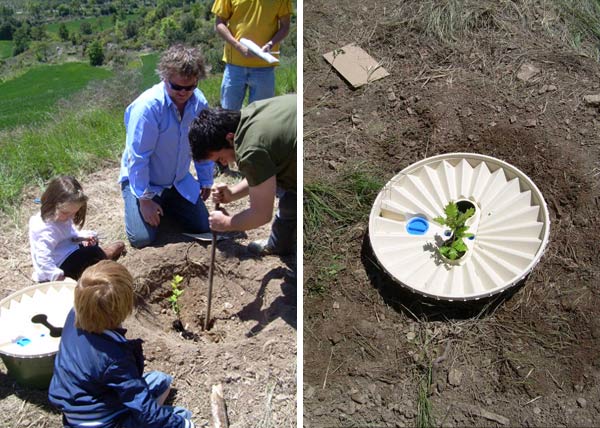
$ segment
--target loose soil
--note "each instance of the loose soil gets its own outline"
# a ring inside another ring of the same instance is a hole
[[[145,342],[146,370],[160,370],[174,376],[174,390],[166,403],[186,407],[193,412],[196,426],[209,426],[211,385],[222,383],[231,427],[296,427],[296,284],[287,277],[295,261],[292,257],[254,257],[245,250],[251,240],[268,237],[270,225],[245,233],[233,234],[217,244],[211,313],[212,325],[208,331],[203,330],[206,309],[211,243],[202,243],[183,236],[172,223],[159,237],[158,245],[140,250],[128,248],[128,254],[120,260],[134,276],[137,301],[135,313],[125,323],[130,338],[141,337]],[[39,189],[31,189],[25,197],[19,213],[15,218],[3,218],[1,238],[0,299],[34,282],[30,280],[31,266],[27,233],[27,219],[40,207],[33,202],[39,195]],[[98,231],[102,243],[125,239],[123,225],[123,202],[116,181],[118,169],[110,168],[81,179],[82,186],[90,199],[85,228]],[[49,404],[46,391],[35,391],[18,386],[6,373],[6,368],[0,363],[0,427],[62,427],[60,415]],[[172,326],[177,319],[167,300],[171,294],[171,281],[176,274],[184,278],[180,286],[184,291],[179,301],[181,324],[186,331],[178,331]],[[233,213],[245,208],[247,199],[225,207]],[[216,180],[233,180],[222,176]]]
[[[305,255],[304,276],[306,285],[329,279],[323,292],[304,292],[304,427],[501,426],[600,426],[600,242],[598,228],[600,200],[600,125],[597,108],[584,103],[583,96],[600,93],[600,64],[563,46],[532,24],[529,33],[517,25],[505,34],[497,28],[482,28],[468,42],[451,47],[399,23],[411,12],[398,6],[416,2],[381,1],[372,6],[353,0],[330,3],[307,0],[304,5],[304,183],[335,183],[344,171],[358,168],[386,182],[403,168],[426,157],[451,152],[472,152],[493,156],[514,165],[530,177],[541,190],[551,214],[551,236],[547,251],[530,276],[511,293],[479,305],[443,305],[420,299],[384,275],[370,249],[367,222],[343,228],[324,228],[319,240],[326,244]],[[390,71],[390,76],[353,91],[323,59],[321,55],[354,41]],[[533,63],[541,72],[525,83],[516,77],[522,64]],[[336,254],[334,275],[325,275],[327,254]],[[434,420],[425,418],[428,404]]]

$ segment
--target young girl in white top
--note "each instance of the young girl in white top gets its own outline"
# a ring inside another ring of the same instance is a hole
[[[34,271],[32,277],[36,282],[57,281],[69,277],[77,280],[85,269],[103,259],[117,260],[126,248],[121,240],[103,248],[99,247],[96,233],[92,231],[78,230],[84,225],[87,207],[87,197],[83,192],[81,185],[76,179],[70,176],[61,176],[52,180],[41,197],[41,212],[31,217],[29,223],[29,237]]]

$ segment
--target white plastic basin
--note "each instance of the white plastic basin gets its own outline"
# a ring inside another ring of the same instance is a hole
[[[425,159],[407,167],[389,181],[376,198],[369,218],[369,236],[374,253],[383,269],[402,285],[424,296],[446,300],[473,300],[491,296],[504,291],[516,284],[528,274],[539,261],[548,243],[550,224],[548,209],[540,191],[526,175],[512,165],[492,157],[469,153],[451,153]],[[455,263],[448,263],[439,256],[437,248],[448,232],[443,226],[433,221],[434,217],[444,216],[444,208],[449,202],[465,199],[476,205],[476,218],[469,230],[476,236],[467,243],[469,249],[465,257]]]
[[[67,315],[73,306],[74,290],[77,283],[71,280],[43,283],[28,287],[18,291],[0,301],[0,356],[7,367],[8,373],[23,385],[44,388],[48,386],[52,375],[54,358],[59,349],[60,337],[52,337],[49,328],[42,324],[32,322],[33,317],[40,314],[46,315],[48,323],[54,327],[63,328]]]

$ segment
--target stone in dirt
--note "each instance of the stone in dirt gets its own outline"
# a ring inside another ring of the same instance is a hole
[[[583,97],[584,102],[588,105],[593,106],[600,106],[600,94],[595,94],[591,95],[587,95]]]
[[[540,73],[541,70],[532,64],[523,64],[520,68],[517,74],[517,78],[522,81],[527,82],[535,76]]]
[[[579,407],[584,408],[587,406],[587,401],[586,399],[581,397],[576,400]]]
[[[448,377],[448,383],[453,386],[458,386],[461,384],[463,373],[457,369],[453,368],[449,370]]]
[[[533,128],[537,126],[537,119],[528,119],[525,124],[525,126],[529,128]]]
[[[339,404],[338,406],[338,410],[348,415],[353,415],[356,411],[356,405],[354,401],[350,401],[348,402]]]
[[[357,392],[357,393],[352,394],[350,398],[355,402],[359,404],[364,404],[367,402],[367,398],[365,394]]]
[[[388,101],[393,102],[397,100],[397,98],[393,90],[393,89],[389,88],[388,91],[387,97]]]
[[[502,415],[496,414],[485,409],[480,408],[476,406],[467,404],[461,404],[459,407],[465,411],[472,415],[478,416],[489,420],[497,422],[502,425],[510,425],[510,420]]]

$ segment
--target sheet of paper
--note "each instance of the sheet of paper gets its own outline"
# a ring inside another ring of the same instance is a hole
[[[322,56],[355,88],[357,88],[365,84],[390,75],[378,62],[362,49],[354,44],[350,44],[343,47],[327,53]]]
[[[253,53],[262,59],[270,64],[277,63],[280,61],[275,57],[269,53],[262,51],[261,47],[260,47],[254,42],[250,40],[245,38],[241,38],[240,43],[245,46]]]

